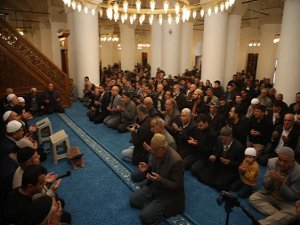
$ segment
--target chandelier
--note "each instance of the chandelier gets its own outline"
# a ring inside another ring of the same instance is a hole
[[[249,47],[260,47],[260,41],[259,40],[255,40],[250,42],[249,42],[248,46],[249,44]]]
[[[274,39],[273,40],[274,45],[275,44],[279,43],[280,39],[280,34],[276,34]]]
[[[118,42],[119,40],[119,39],[118,35],[112,34],[102,34],[100,38],[100,41],[103,42]]]
[[[167,0],[149,0],[145,1],[139,0],[130,3],[126,0],[109,0],[105,2],[102,0],[63,0],[64,4],[70,8],[79,12],[90,13],[94,15],[98,12],[101,18],[105,12],[106,16],[109,20],[113,20],[116,22],[120,21],[123,23],[128,20],[132,25],[137,19],[141,26],[147,17],[150,25],[152,25],[154,18],[158,18],[159,24],[161,25],[165,17],[170,25],[174,18],[177,25],[180,21],[184,22],[189,21],[192,16],[194,20],[198,15],[202,17],[206,14],[210,16],[213,13],[223,12],[233,6],[236,0],[198,0],[197,3],[192,3],[188,0],[173,0],[175,1]]]

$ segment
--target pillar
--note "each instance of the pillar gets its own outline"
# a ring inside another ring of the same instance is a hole
[[[180,51],[180,37],[181,23],[177,24],[175,22],[173,18],[173,21],[170,25],[167,20],[164,20],[162,25],[163,31],[162,37],[163,39],[163,47],[162,68],[165,72],[167,76],[170,74],[174,76],[176,76],[180,74],[180,65],[179,61]]]
[[[119,24],[121,37],[121,66],[122,70],[128,70],[132,71],[134,69],[136,56],[135,57],[136,52],[136,48],[137,48],[135,40],[135,27],[129,24]]]
[[[100,82],[99,59],[99,42],[98,19],[98,14],[93,15],[82,12],[72,11],[74,12],[69,12],[68,19],[70,23],[70,35],[71,39],[70,48],[70,53],[72,56],[70,62],[70,66],[73,77],[76,85],[79,97],[83,96],[82,90],[84,86],[84,77],[89,76],[91,82],[95,83],[96,85]]]
[[[274,72],[275,66],[277,45],[273,43],[273,40],[276,34],[280,33],[281,24],[265,24],[261,26],[260,44],[258,60],[256,78],[260,80],[264,78],[270,78],[272,81]]]
[[[216,14],[212,13],[210,16],[206,14],[205,16],[204,25],[203,51],[202,66],[202,72],[201,79],[204,80],[208,79],[212,81],[220,80],[222,84],[224,81],[225,57],[226,45],[227,23],[227,13],[224,12]]]
[[[50,23],[47,21],[41,20],[39,26],[40,24],[40,31],[41,49],[40,49],[51,61],[52,59],[52,43],[51,30]]]
[[[50,25],[51,25],[51,34],[52,46],[51,44],[52,50],[52,58],[53,62],[57,67],[61,69],[61,51],[59,39],[57,35],[57,31],[60,29],[65,29],[66,27],[66,23],[60,22],[52,21]]]
[[[102,64],[102,68],[106,67],[109,65],[111,65],[112,66],[114,62],[113,59],[113,51],[114,53],[113,47],[114,43],[111,41],[101,41],[101,47],[102,45],[100,52],[100,57]],[[112,28],[105,28],[101,27],[100,34],[103,35],[113,34],[114,29]]]
[[[157,68],[159,68],[163,69],[162,66],[162,27],[159,23],[157,19],[154,19],[151,28],[151,63],[150,61],[151,69],[151,76],[154,77],[156,76]]]
[[[286,0],[284,4],[283,16],[282,20],[281,31],[281,35],[279,44],[278,49],[278,63],[277,72],[275,80],[275,87],[278,93],[282,93],[284,96],[284,100],[289,104],[295,101],[295,94],[300,91],[299,85],[300,71],[300,65],[299,61],[300,51],[300,44],[299,40],[300,34],[300,28],[299,24],[300,18],[300,0]]]
[[[184,73],[186,69],[187,69],[191,70],[193,67],[193,60],[192,62],[193,56],[193,50],[192,52],[193,44],[193,23],[191,22],[186,22],[181,24],[181,45],[180,64],[180,73]]]
[[[225,67],[224,81],[223,85],[228,83],[232,78],[233,74],[235,74],[238,70],[238,56],[240,44],[240,31],[242,15],[229,15],[228,18],[226,45]]]

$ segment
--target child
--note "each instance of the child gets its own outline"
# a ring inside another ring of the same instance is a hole
[[[233,191],[238,191],[238,195],[240,198],[244,198],[248,197],[252,194],[254,189],[256,185],[257,178],[259,174],[259,166],[257,162],[256,161],[256,150],[250,147],[245,150],[245,158],[241,165],[239,167],[240,179],[239,179],[235,182],[232,184],[231,189]]]

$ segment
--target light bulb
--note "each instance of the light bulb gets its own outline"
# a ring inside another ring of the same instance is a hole
[[[180,21],[180,14],[176,15],[175,21],[176,19],[176,23],[177,25]]]
[[[200,16],[203,17],[205,13],[204,9],[201,9],[200,12]]]
[[[80,3],[77,5],[77,8],[78,12],[81,12],[82,7]]]
[[[224,3],[221,3],[220,7],[220,11],[223,12],[224,10],[224,6],[225,8]]]
[[[91,12],[94,17],[95,14],[95,9],[92,9]]]
[[[217,14],[219,9],[217,5],[214,7],[214,13]]]
[[[164,12],[167,13],[169,8],[169,2],[166,0],[164,2]]]
[[[176,14],[179,14],[180,8],[180,6],[178,2],[176,2],[175,6],[175,10]]]
[[[118,5],[116,1],[113,6],[113,10],[115,14],[118,13]]]
[[[149,17],[149,24],[152,25],[153,23],[153,17],[152,13]]]
[[[140,11],[141,7],[141,2],[142,1],[138,0],[136,2],[136,8],[138,12]]]
[[[128,9],[128,2],[125,0],[123,3],[123,11],[126,13]]]
[[[159,16],[159,24],[162,25],[163,19],[163,17],[161,13]]]
[[[172,17],[171,14],[168,14],[168,22],[171,26],[172,21]]]
[[[103,9],[101,8],[100,7],[99,12],[100,17],[104,16],[103,15]]]
[[[75,0],[74,2],[73,0],[72,5],[73,10],[75,10],[77,5],[76,4]]]
[[[88,8],[86,6],[84,9],[85,14],[88,14]]]
[[[195,19],[197,15],[197,13],[195,9],[193,12],[193,18]]]
[[[212,11],[211,8],[208,8],[207,12],[210,17]]]
[[[155,8],[155,2],[156,1],[152,0],[150,2],[150,8],[151,12],[154,12]]]

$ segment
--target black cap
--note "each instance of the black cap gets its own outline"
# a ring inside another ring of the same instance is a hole
[[[34,200],[28,208],[25,215],[25,225],[38,225],[42,223],[47,217],[51,209],[53,199],[49,196],[46,195],[41,197],[36,200]]]
[[[17,153],[17,160],[19,164],[26,162],[28,160],[34,155],[35,151],[35,150],[29,147],[24,147],[26,148],[20,148]]]

